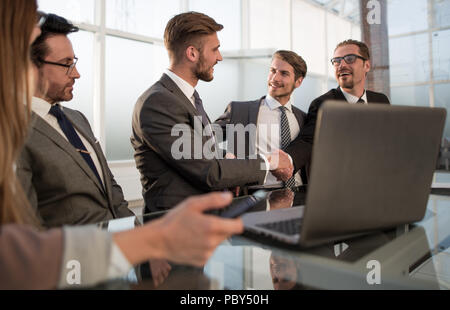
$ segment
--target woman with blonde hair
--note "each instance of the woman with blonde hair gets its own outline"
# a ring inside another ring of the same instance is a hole
[[[30,45],[40,33],[39,26],[45,16],[37,12],[36,0],[1,0],[0,5],[0,289],[50,289],[60,287],[67,287],[68,262],[76,260],[81,268],[81,285],[86,286],[125,274],[128,270],[118,271],[111,257],[122,257],[129,266],[153,259],[161,259],[184,264],[203,265],[222,241],[232,235],[242,232],[243,227],[241,219],[224,219],[202,213],[207,210],[220,208],[230,203],[231,193],[214,193],[188,199],[163,217],[148,224],[131,230],[113,234],[100,230],[95,226],[67,227],[41,232],[35,215],[31,209],[15,176],[14,164],[26,136],[30,114],[29,102],[33,91],[33,76],[34,70],[29,59]]]

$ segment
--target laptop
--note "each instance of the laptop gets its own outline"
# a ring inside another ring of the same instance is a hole
[[[247,213],[242,216],[246,232],[263,236],[288,244],[309,247],[340,240],[419,221],[424,217],[446,118],[446,110],[442,108],[378,105],[353,105],[343,102],[331,101],[324,103],[318,115],[312,156],[310,181],[308,187],[305,205],[282,208],[275,210]],[[271,209],[271,194],[265,203],[267,210]]]

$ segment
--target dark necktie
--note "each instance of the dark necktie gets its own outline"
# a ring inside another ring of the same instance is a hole
[[[51,114],[57,118],[58,123],[68,140],[81,155],[86,162],[92,170],[98,179],[101,185],[102,181],[97,170],[93,161],[89,153],[76,132],[73,126],[66,116],[57,104],[53,104],[49,112]]]
[[[211,134],[211,136],[214,140],[214,152],[216,152],[218,148],[217,147],[214,132],[213,132],[207,115],[205,111],[203,106],[202,101],[197,91],[194,91],[195,106],[202,118],[202,123],[204,127],[208,129]]]
[[[209,124],[210,125],[207,114],[206,113],[203,106],[202,101],[197,91],[194,91],[195,106],[202,118],[202,123],[206,128]]]
[[[357,102],[357,104],[365,104],[365,101],[361,98],[359,98]]]
[[[280,107],[281,113],[281,127],[280,131],[281,139],[280,147],[281,145],[281,150],[285,150],[290,143],[291,141],[291,135],[290,128],[288,120],[286,113],[286,107],[282,106]],[[296,187],[295,186],[295,178],[294,176],[289,179],[289,180],[285,182],[285,187],[290,188]]]

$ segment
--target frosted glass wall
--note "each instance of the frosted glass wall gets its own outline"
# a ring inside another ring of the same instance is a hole
[[[109,160],[125,160],[133,158],[133,150],[130,143],[132,116],[134,106],[139,96],[155,82],[160,78],[164,70],[168,65],[168,59],[164,48],[160,46],[108,36],[106,40],[107,49],[106,56],[106,112],[105,116],[106,124],[106,154]]]
[[[163,38],[165,26],[170,19],[170,18],[179,13],[180,9],[180,0],[106,0],[106,27],[132,33],[158,38]]]

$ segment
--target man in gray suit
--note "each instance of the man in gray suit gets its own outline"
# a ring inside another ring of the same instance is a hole
[[[245,155],[249,156],[253,152],[268,154],[274,149],[284,149],[300,134],[306,115],[303,111],[294,106],[292,94],[296,88],[300,87],[307,73],[307,66],[302,57],[292,51],[280,50],[273,55],[267,80],[268,91],[266,96],[256,100],[243,102],[233,101],[227,107],[224,114],[217,119],[215,123],[220,125],[227,140],[233,142],[228,144],[228,150],[238,156],[239,150],[245,150]],[[276,173],[270,173],[264,186],[280,186],[287,185],[291,187],[307,183],[306,176],[302,168],[301,172],[283,184],[280,180],[282,176]],[[251,124],[256,131],[256,134],[246,133],[244,140],[237,137],[236,125],[242,125],[246,127]]]
[[[217,138],[212,134],[210,121],[203,107],[203,103],[195,88],[199,80],[209,81],[213,79],[214,66],[222,59],[219,49],[220,43],[216,34],[224,27],[202,13],[190,12],[180,14],[171,19],[166,26],[164,38],[170,61],[170,66],[159,80],[138,99],[133,116],[133,133],[131,141],[135,151],[136,164],[141,174],[146,211],[156,211],[171,208],[188,196],[239,186],[264,184],[268,170],[292,167],[285,153],[278,151],[266,157],[261,156],[250,159],[224,159],[224,152],[217,148]],[[186,143],[179,145],[180,140]]]
[[[81,112],[61,107],[60,102],[71,101],[74,82],[80,77],[76,67],[76,58],[70,41],[66,35],[79,30],[63,18],[50,13],[42,28],[42,32],[32,46],[32,59],[38,70],[38,84],[32,104],[32,114],[31,125],[26,143],[17,162],[17,174],[31,204],[37,210],[45,227],[55,227],[68,224],[73,225],[94,223],[115,218],[135,215],[127,207],[121,188],[115,181],[99,144],[94,135],[86,118]]]

